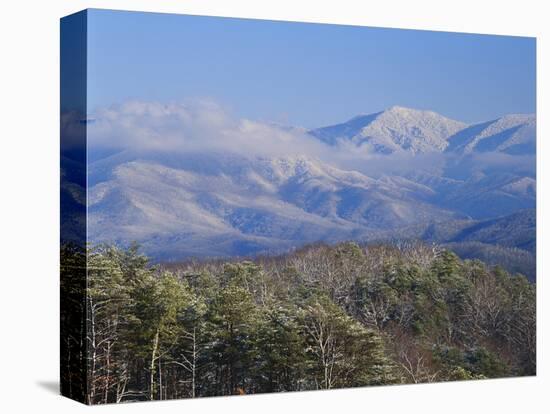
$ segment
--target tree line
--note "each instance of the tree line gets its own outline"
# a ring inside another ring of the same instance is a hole
[[[66,245],[61,251],[62,288],[62,393],[90,404],[274,392],[531,375],[535,375],[535,285],[520,275],[512,275],[498,267],[490,267],[479,261],[461,260],[450,251],[419,243],[384,244],[362,247],[352,242],[335,245],[311,245],[283,256],[231,261],[193,261],[170,265],[153,265],[134,245],[124,250],[110,245],[94,246],[84,250]]]

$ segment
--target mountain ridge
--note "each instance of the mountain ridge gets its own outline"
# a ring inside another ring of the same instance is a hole
[[[301,134],[308,139],[324,142],[329,151],[308,153],[309,146],[271,154],[227,145],[216,151],[212,145],[203,150],[184,147],[185,151],[159,145],[154,149],[127,147],[104,151],[100,148],[92,148],[96,155],[88,162],[89,241],[125,244],[136,241],[143,245],[144,251],[156,260],[176,260],[192,257],[225,257],[238,255],[277,254],[314,242],[362,241],[416,232],[428,241],[430,225],[434,233],[445,231],[442,222],[452,228],[459,222],[470,223],[508,216],[522,209],[534,208],[536,199],[536,180],[530,160],[525,168],[524,153],[510,150],[534,141],[535,115],[511,115],[474,125],[460,123],[433,112],[393,106],[389,110],[354,117],[348,122],[305,132],[299,128],[272,125],[266,129],[253,129],[263,134],[280,129],[286,134]],[[513,220],[510,228],[498,223],[491,227],[501,236],[487,237],[489,230],[473,232],[471,237],[440,239],[445,243],[458,243],[470,256],[475,243],[507,249],[524,249],[531,255],[533,244],[522,229],[523,245],[506,240],[506,233],[518,236],[520,221]],[[91,126],[90,142],[94,143],[93,130],[101,121]],[[74,198],[69,185],[63,196]],[[399,165],[403,170],[386,168]]]
[[[398,106],[393,106],[383,111],[366,115],[357,116],[344,123],[308,131],[314,136],[331,145],[337,144],[338,140],[346,139],[358,146],[369,145],[376,151],[382,153],[391,153],[401,149],[415,154],[444,149],[447,138],[465,127],[464,123],[447,118],[432,111],[420,110]]]
[[[358,115],[345,122],[309,130],[309,134],[329,145],[336,146],[345,143],[351,143],[357,146],[369,145],[374,152],[384,154],[405,151],[414,154],[430,152],[450,152],[471,153],[479,145],[478,151],[487,152],[496,149],[515,155],[533,152],[536,118],[534,114],[510,114],[485,122],[469,124],[446,117],[430,110],[421,110],[399,106],[393,106],[379,112]]]

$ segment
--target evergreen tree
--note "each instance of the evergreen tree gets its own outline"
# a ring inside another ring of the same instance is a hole
[[[314,245],[280,257],[249,261],[189,263],[166,268],[152,265],[135,244],[126,250],[106,245],[94,246],[85,251],[66,245],[62,251],[62,293],[70,299],[62,305],[62,362],[74,370],[63,382],[67,395],[85,395],[88,403],[107,403],[140,400],[336,388],[396,383],[409,383],[531,375],[536,372],[536,286],[521,275],[511,275],[501,268],[488,266],[479,261],[461,261],[454,253],[417,244],[380,245],[363,248],[351,242],[334,246]]]

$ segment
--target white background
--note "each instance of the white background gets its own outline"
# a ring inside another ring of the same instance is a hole
[[[236,0],[107,0],[103,1],[57,0],[42,1],[13,0],[0,2],[0,260],[0,412],[35,412],[78,413],[88,408],[57,395],[58,367],[58,326],[59,146],[58,110],[59,106],[59,17],[89,7],[289,20],[531,36],[537,36],[538,80],[538,214],[538,376],[532,378],[316,392],[133,404],[93,408],[99,412],[142,413],[152,410],[166,412],[254,412],[271,413],[359,411],[363,412],[482,413],[538,413],[550,410],[550,350],[548,346],[548,305],[544,304],[550,293],[543,273],[549,263],[544,247],[548,233],[548,194],[541,185],[548,182],[548,162],[544,165],[540,159],[548,156],[548,146],[544,141],[548,136],[550,54],[549,13],[544,8],[546,1],[438,0],[364,1]]]

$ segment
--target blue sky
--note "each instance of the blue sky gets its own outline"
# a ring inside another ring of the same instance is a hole
[[[344,121],[358,114],[375,112],[393,105],[430,109],[455,119],[471,123],[495,118],[507,113],[535,112],[535,39],[528,38],[389,29],[161,14],[91,10],[88,16],[88,110],[123,102],[130,99],[166,102],[205,98],[214,100],[227,107],[235,116],[307,127],[322,126]]]

